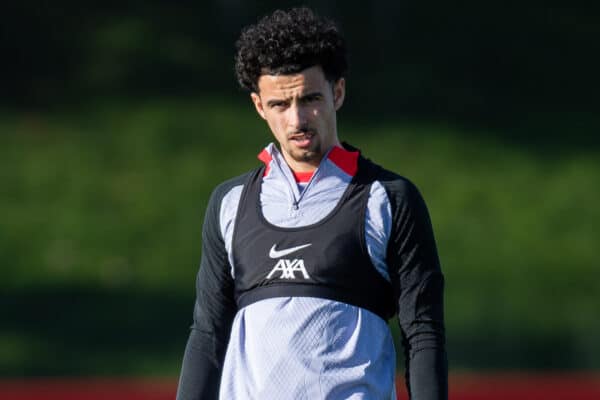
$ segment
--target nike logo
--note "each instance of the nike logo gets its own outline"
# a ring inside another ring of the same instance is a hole
[[[289,248],[288,249],[276,250],[276,244],[273,245],[269,252],[269,257],[272,258],[279,258],[287,255],[297,251],[304,248],[311,246],[311,243],[307,243],[309,244],[306,244]]]

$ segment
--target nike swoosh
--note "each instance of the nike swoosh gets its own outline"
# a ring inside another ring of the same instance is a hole
[[[269,252],[269,257],[272,258],[279,258],[297,251],[304,248],[311,246],[311,243],[307,243],[309,244],[306,244],[290,248],[281,250],[276,250],[276,244],[273,245]]]

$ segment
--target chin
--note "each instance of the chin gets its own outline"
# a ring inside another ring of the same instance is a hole
[[[303,152],[301,156],[302,161],[308,162],[317,160],[322,158],[322,154],[318,151],[309,150],[304,152]]]

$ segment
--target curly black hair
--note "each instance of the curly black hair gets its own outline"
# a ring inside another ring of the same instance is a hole
[[[346,48],[345,42],[338,27],[331,20],[318,16],[305,6],[301,8],[293,8],[288,11],[276,10],[270,15],[263,17],[257,24],[249,26],[242,30],[240,37],[236,43],[237,51],[235,59],[235,70],[237,79],[242,88],[251,91],[258,92],[258,79],[263,74],[293,74],[318,64],[323,69],[325,76],[329,81],[334,82],[345,75],[347,69]]]

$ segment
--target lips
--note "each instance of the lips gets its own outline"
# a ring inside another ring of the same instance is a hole
[[[311,143],[312,142],[315,135],[313,131],[309,131],[304,133],[292,135],[289,140],[293,142],[299,147],[308,147]]]

